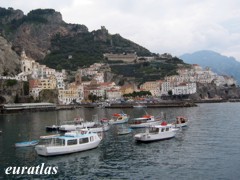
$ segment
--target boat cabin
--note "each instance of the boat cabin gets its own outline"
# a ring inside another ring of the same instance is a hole
[[[82,130],[79,134],[75,132],[66,133],[64,136],[55,137],[50,140],[47,144],[51,145],[52,146],[66,146],[77,145],[87,143],[94,141],[96,137],[93,133],[87,131]]]
[[[156,133],[157,134],[163,132],[167,132],[171,130],[172,126],[172,125],[166,123],[168,122],[164,121],[161,123],[161,125],[151,127],[150,129],[149,127],[149,133]]]
[[[182,124],[187,122],[188,121],[186,117],[182,116],[178,116],[177,118],[176,116],[176,124]]]

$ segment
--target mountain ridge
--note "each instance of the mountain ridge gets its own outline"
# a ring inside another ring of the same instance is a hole
[[[52,66],[51,61],[58,60],[59,69],[64,68],[74,68],[71,70],[76,70],[76,68],[85,64],[88,65],[97,61],[104,60],[103,53],[110,52],[108,51],[121,53],[128,52],[135,52],[139,55],[151,55],[152,53],[147,49],[133,42],[122,37],[118,34],[111,35],[103,25],[101,29],[90,32],[85,25],[67,23],[63,21],[61,13],[56,11],[53,9],[38,9],[30,11],[26,16],[21,10],[15,10],[12,8],[4,9],[6,8],[0,8],[0,32],[5,39],[12,43],[12,48],[20,55],[21,51],[24,50],[28,56],[53,68],[54,63]],[[71,62],[73,67],[68,67],[69,61],[68,56],[72,56]]]
[[[198,64],[204,68],[206,67],[210,67],[213,71],[220,75],[224,75],[233,76],[240,84],[240,62],[239,62],[233,57],[229,57],[222,55],[219,53],[214,51],[206,50],[200,50],[202,51],[197,51],[193,53],[187,53],[180,56],[178,57],[181,59],[186,63],[193,64]]]

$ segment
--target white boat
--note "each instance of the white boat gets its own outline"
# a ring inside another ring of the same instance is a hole
[[[28,141],[15,143],[15,147],[25,147],[34,146],[38,144],[40,142],[38,140],[34,140],[32,141]]]
[[[175,137],[176,133],[179,129],[172,126],[172,124],[168,124],[164,122],[160,125],[157,125],[152,127],[146,128],[146,132],[137,134],[134,137],[135,140],[138,141],[145,142],[156,141],[169,139]]]
[[[88,128],[90,132],[104,132],[109,130],[110,129],[110,125],[108,123],[104,123],[102,124],[96,124],[92,127],[90,127]]]
[[[68,133],[65,133],[65,135],[54,138],[52,138],[50,143],[49,144],[41,145],[36,145],[35,149],[38,155],[45,156],[53,156],[67,154],[84,151],[89,150],[95,148],[97,148],[102,139],[97,133],[93,133],[91,132],[87,129],[81,129],[80,131]]]
[[[56,115],[55,124],[54,125],[46,126],[46,131],[59,131],[60,126],[58,122],[58,112]],[[57,124],[58,124],[58,125],[57,126]]]
[[[187,126],[189,121],[188,120],[186,117],[182,116],[178,116],[177,115],[176,120],[173,124],[173,126],[179,128]]]
[[[82,120],[84,119],[80,118],[75,118],[74,121],[67,121],[66,124],[60,126],[59,129],[61,131],[65,131],[63,132],[70,131],[74,131],[78,129],[81,129],[87,127],[93,127],[95,124],[95,122],[86,122]]]
[[[127,114],[123,113],[115,113],[115,115],[114,113],[112,117],[109,121],[109,124],[119,124],[128,122],[129,118],[129,116]]]
[[[49,139],[60,136],[60,134],[52,134],[54,135],[50,135],[40,136],[40,139]]]
[[[139,118],[136,118],[132,119],[130,123],[129,124],[130,127],[133,128],[143,128],[156,125],[160,124],[161,122],[160,118],[155,118],[154,116],[150,115],[145,115]]]
[[[128,134],[132,132],[132,129],[130,128],[122,128],[118,130],[117,134],[119,135],[123,135]]]
[[[88,130],[91,132],[97,132],[95,133],[107,131],[110,129],[110,125],[109,125],[108,121],[105,121],[99,120],[98,115],[93,115],[92,121],[95,122],[94,126],[90,127],[88,127]]]

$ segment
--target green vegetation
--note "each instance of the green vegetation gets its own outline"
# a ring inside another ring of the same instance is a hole
[[[92,102],[95,102],[103,98],[96,95],[91,93],[91,94],[88,95],[88,99]]]
[[[160,61],[146,62],[135,64],[130,64],[122,65],[112,64],[110,65],[113,73],[120,74],[126,77],[134,77],[139,84],[143,83],[147,81],[151,81],[163,79],[165,76],[176,75],[177,75],[176,69],[177,70],[179,64],[186,66],[183,61],[177,58],[173,58],[165,61]]]
[[[138,97],[142,97],[151,96],[152,95],[151,92],[147,91],[142,91],[138,92],[134,91],[133,93],[125,94],[124,93],[123,97],[135,97],[133,98]]]
[[[28,95],[29,95],[29,82],[24,82],[23,87],[23,92],[25,96]]]
[[[52,39],[52,46],[51,53],[45,57],[43,63],[52,68],[57,68],[58,70],[62,69],[77,70],[79,67],[88,66],[96,62],[106,62],[103,57],[103,54],[107,52],[120,53],[134,51],[141,55],[150,55],[150,52],[144,48],[130,41],[125,39],[118,35],[110,35],[105,32],[99,30],[91,33],[87,32],[75,35],[76,36],[62,36],[58,34]]]
[[[19,82],[17,80],[13,79],[9,79],[5,81],[5,85],[8,87],[10,87],[15,85]]]
[[[61,37],[59,34],[52,41],[52,50],[50,54],[46,56],[46,57],[43,62],[45,64],[50,67],[55,68],[57,67],[58,70],[63,69],[76,70],[80,67],[84,66],[84,65],[88,66],[96,62],[103,60],[101,43],[97,42],[94,42],[94,40],[93,36],[89,33],[83,33],[83,34],[75,36],[76,37],[70,36]]]

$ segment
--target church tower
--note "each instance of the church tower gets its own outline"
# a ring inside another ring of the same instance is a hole
[[[82,73],[81,69],[78,69],[78,70],[75,76],[75,83],[76,85],[80,85],[82,82]]]

